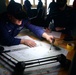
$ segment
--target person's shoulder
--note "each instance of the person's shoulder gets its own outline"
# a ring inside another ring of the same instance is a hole
[[[49,5],[49,7],[56,6],[57,6],[57,3],[55,2],[51,2]]]
[[[72,10],[72,7],[67,5],[66,6],[66,7],[68,10]]]

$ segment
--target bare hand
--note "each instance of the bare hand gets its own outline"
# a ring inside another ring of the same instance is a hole
[[[65,29],[64,27],[56,27],[56,29],[55,27],[56,31],[66,30]]]
[[[35,47],[36,45],[36,44],[33,40],[25,39],[25,43],[24,44],[30,47]]]
[[[45,32],[50,33],[51,31],[51,29],[50,28],[46,28],[45,31]]]
[[[52,35],[48,35],[47,39],[51,44],[54,38]]]

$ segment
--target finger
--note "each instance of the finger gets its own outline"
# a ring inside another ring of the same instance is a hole
[[[31,47],[35,47],[36,45],[37,44],[32,42],[28,44],[30,48]]]
[[[49,43],[54,43],[55,41],[55,37],[51,36],[49,40],[51,42]]]

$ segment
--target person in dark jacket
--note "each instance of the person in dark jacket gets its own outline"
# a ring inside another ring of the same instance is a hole
[[[57,10],[56,8],[57,12],[55,11],[56,12],[52,15],[49,15],[49,18],[48,16],[46,20],[47,22],[46,26],[47,25],[53,20],[54,20],[54,25],[52,29],[54,31],[60,32],[70,35],[71,33],[72,26],[70,22],[71,22],[72,8],[71,7],[67,5],[67,0],[57,0],[56,4],[57,6]]]
[[[37,7],[38,12],[40,9],[43,9],[43,5],[42,0],[39,0]]]
[[[70,34],[72,32],[70,31],[72,27],[70,23],[71,19],[72,9],[71,7],[67,5],[67,0],[57,0],[58,10],[59,11],[57,15],[54,17],[54,20],[55,24],[54,22],[55,28],[53,28],[57,31],[60,31],[64,33]]]
[[[26,14],[22,9],[22,5],[18,3],[14,2],[15,3],[10,3],[7,7],[7,12],[3,13],[3,15],[1,15],[0,20],[0,45],[4,45],[9,46],[13,45],[24,44],[29,46],[32,47],[36,46],[36,43],[33,41],[29,39],[23,39],[15,38],[15,37],[25,26],[27,28],[34,33],[37,37],[42,38],[46,38],[44,39],[48,40],[51,44],[53,36],[50,36],[46,33],[45,32],[42,28],[32,24],[30,24],[29,20]]]
[[[49,5],[48,7],[49,13],[48,15],[51,16],[53,15],[58,11],[56,2],[54,1],[56,0],[52,0],[52,1]]]
[[[31,17],[32,13],[31,9],[32,5],[30,1],[29,0],[25,0],[24,3],[24,8],[28,15],[28,17]]]

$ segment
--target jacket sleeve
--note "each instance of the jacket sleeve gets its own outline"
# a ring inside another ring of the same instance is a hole
[[[35,25],[31,24],[29,22],[25,25],[26,27],[27,28],[35,34],[38,38],[42,38],[42,35],[44,32],[43,28],[40,27]]]

